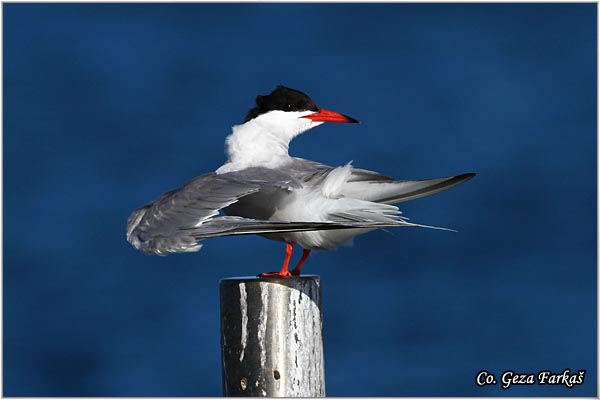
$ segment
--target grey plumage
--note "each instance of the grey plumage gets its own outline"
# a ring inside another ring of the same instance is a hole
[[[127,229],[127,239],[136,248],[146,253],[165,255],[175,252],[197,251],[202,247],[201,240],[213,237],[252,234],[260,234],[272,239],[288,241],[291,236],[301,243],[306,234],[301,237],[296,232],[318,232],[333,231],[316,244],[304,239],[308,248],[333,248],[355,235],[370,230],[394,226],[423,226],[408,222],[400,216],[397,208],[388,204],[406,201],[436,193],[471,179],[475,174],[465,174],[452,177],[415,181],[397,181],[371,171],[346,167],[333,168],[322,164],[298,158],[291,158],[287,164],[278,169],[255,167],[221,174],[209,173],[190,180],[180,189],[165,193],[157,200],[134,211],[128,220]],[[327,213],[325,220],[282,221],[275,218],[279,211],[307,190],[323,190],[326,197],[340,202],[345,208]]]

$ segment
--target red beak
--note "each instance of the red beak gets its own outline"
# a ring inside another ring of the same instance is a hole
[[[327,122],[350,123],[359,123],[359,121],[355,119],[337,112],[332,111],[324,109],[320,109],[319,112],[307,115],[300,118],[307,118],[313,121],[318,122]]]

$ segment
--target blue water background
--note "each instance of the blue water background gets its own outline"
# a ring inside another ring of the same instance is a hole
[[[219,396],[221,392],[218,296],[218,279],[279,269],[285,246],[259,237],[209,239],[200,253],[160,257],[144,256],[125,242],[125,223],[131,211],[195,176],[215,169],[225,161],[223,142],[232,125],[241,123],[257,94],[268,94],[278,83],[305,91],[320,105],[360,119],[361,125],[326,124],[296,139],[291,146],[291,154],[333,165],[353,164],[402,179],[430,178],[474,171],[479,176],[464,185],[437,195],[401,205],[406,216],[417,222],[455,228],[459,233],[413,229],[374,232],[356,239],[354,247],[314,254],[304,271],[322,276],[327,393],[332,396],[511,396],[595,396],[597,383],[596,150],[596,4],[150,4],[4,4],[4,183],[3,356],[4,396]],[[584,384],[568,390],[562,386],[476,387],[475,374],[483,368],[499,376],[505,370],[534,373],[546,369],[561,373],[566,368],[588,371]]]

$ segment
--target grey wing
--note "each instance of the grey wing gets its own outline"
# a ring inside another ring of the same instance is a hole
[[[261,220],[232,216],[221,216],[220,211],[245,197],[258,192],[262,189],[276,187],[282,190],[292,190],[302,185],[293,178],[281,172],[264,168],[252,168],[247,170],[219,175],[212,173],[206,174],[189,181],[180,189],[165,193],[155,202],[144,206],[133,212],[128,221],[127,228],[127,239],[136,249],[149,254],[167,255],[176,252],[189,252],[198,251],[202,246],[200,240],[212,237],[237,235],[336,229],[348,229],[362,227],[373,227],[396,226],[372,222],[365,223],[351,222],[346,223],[301,221],[297,222],[286,222]]]
[[[332,171],[339,167],[333,167],[313,161],[300,158],[294,157],[290,163],[286,167],[286,171],[294,178],[300,181],[305,181],[313,179],[323,179]],[[390,177],[379,174],[375,172],[363,169],[352,167],[352,172],[351,176],[348,180],[348,182],[359,181],[387,181],[391,182],[395,180]]]
[[[316,162],[300,158],[294,157],[285,165],[286,172],[296,180],[302,183],[309,183],[312,185],[316,185],[327,177],[329,173],[335,169],[335,168]]]
[[[431,195],[468,181],[476,175],[474,173],[470,173],[440,178],[417,180],[399,180],[368,170],[356,168],[352,168],[351,173],[341,191],[342,196],[379,203],[394,204]],[[323,180],[336,168],[315,162],[295,157],[290,165],[290,173],[295,179],[313,184]]]
[[[186,252],[199,250],[202,246],[190,233],[190,229],[203,225],[219,215],[221,209],[235,202],[240,198],[249,194],[257,192],[260,188],[259,183],[246,182],[242,179],[232,179],[228,176],[209,173],[193,179],[185,184],[182,188],[165,193],[155,202],[144,206],[133,212],[128,221],[127,228],[127,239],[136,248],[146,253],[152,253],[164,255],[174,252]]]
[[[356,174],[352,175],[342,189],[342,195],[369,201],[386,204],[394,204],[416,199],[434,194],[465,182],[474,177],[475,173],[468,173],[455,176],[420,180],[394,180],[388,177],[384,177],[370,171],[361,170]]]

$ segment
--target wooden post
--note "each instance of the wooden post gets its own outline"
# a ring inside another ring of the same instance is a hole
[[[324,397],[325,393],[320,280],[318,276],[309,275],[300,277],[280,278],[264,278],[248,277],[223,279],[220,283],[221,324],[223,387],[223,396],[282,397]]]

